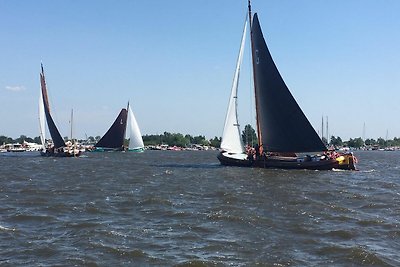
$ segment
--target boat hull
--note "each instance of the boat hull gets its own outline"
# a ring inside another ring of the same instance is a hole
[[[298,169],[321,170],[330,170],[334,169],[351,170],[356,170],[355,161],[356,161],[354,157],[351,153],[343,155],[337,158],[338,159],[311,160],[304,161],[302,158],[284,157],[261,157],[255,160],[244,160],[234,159],[226,156],[221,152],[217,157],[222,165],[230,166],[249,167],[266,168],[289,169]]]
[[[139,153],[144,152],[145,149],[143,148],[136,148],[134,149],[128,149],[125,151],[130,152],[134,152]]]
[[[91,152],[120,152],[125,150],[121,147],[122,148],[112,148],[100,147],[96,147],[92,150],[88,150]]]
[[[47,151],[45,152],[41,151],[40,154],[41,156],[46,157],[79,157],[82,153],[80,151],[76,153],[66,152],[56,152],[58,153]]]
[[[247,167],[251,167],[254,163],[253,161],[246,159],[240,159],[233,157],[231,157],[227,156],[224,152],[220,152],[217,157],[221,164],[227,166],[232,166]]]

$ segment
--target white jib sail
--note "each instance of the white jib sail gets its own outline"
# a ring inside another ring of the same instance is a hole
[[[221,149],[231,153],[244,153],[244,147],[240,132],[240,129],[237,116],[237,93],[239,81],[239,76],[241,64],[242,64],[244,48],[246,36],[247,24],[247,20],[246,20],[243,32],[241,44],[234,77],[231,92],[228,108],[225,120],[224,130],[222,136]]]
[[[40,137],[42,144],[43,150],[45,150],[46,149],[45,144],[46,144],[45,137],[45,130],[46,132],[45,125],[46,122],[45,117],[44,104],[42,92],[40,92],[39,103],[39,121]]]
[[[144,148],[144,145],[141,133],[138,125],[130,105],[128,107],[128,121],[130,133],[129,149],[137,149]]]

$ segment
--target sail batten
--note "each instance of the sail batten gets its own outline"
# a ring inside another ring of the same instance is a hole
[[[240,129],[238,121],[237,108],[237,93],[239,81],[240,72],[240,68],[242,63],[246,36],[247,26],[247,21],[246,19],[243,31],[242,39],[236,66],[234,77],[232,85],[230,98],[227,113],[226,115],[224,128],[222,137],[221,148],[225,151],[232,153],[244,153],[244,147],[240,132]]]
[[[257,14],[254,14],[251,32],[252,36],[252,43],[253,65],[258,126],[260,142],[264,151],[277,152],[306,152],[325,151],[326,148],[306,117],[287,87],[278,70],[274,62],[264,39],[259,22]]]

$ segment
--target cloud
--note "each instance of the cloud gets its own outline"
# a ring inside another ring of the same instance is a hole
[[[5,89],[9,91],[16,92],[24,91],[25,89],[25,87],[23,86],[6,86]]]

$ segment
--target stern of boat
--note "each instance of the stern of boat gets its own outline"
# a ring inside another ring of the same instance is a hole
[[[352,154],[354,153],[350,152],[342,155],[336,158],[336,160],[338,164],[339,169],[353,170],[357,170],[356,168],[357,158]]]

